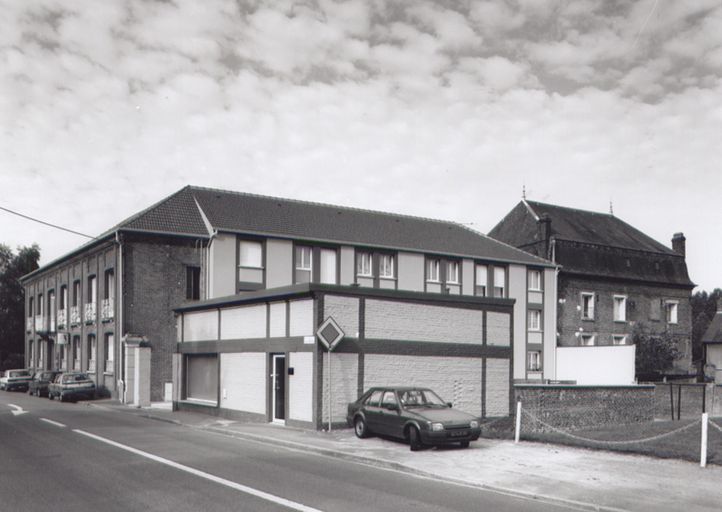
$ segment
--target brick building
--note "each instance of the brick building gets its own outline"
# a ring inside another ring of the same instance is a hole
[[[663,245],[611,214],[604,214],[523,200],[505,216],[488,235],[530,253],[547,259],[561,266],[558,278],[558,310],[556,327],[559,347],[612,347],[630,345],[634,327],[641,327],[653,334],[668,333],[674,337],[683,356],[676,362],[674,373],[685,374],[694,372],[691,362],[691,315],[690,294],[694,284],[689,280],[685,259],[685,238],[680,232],[674,235],[671,249]],[[591,364],[601,354],[613,354],[613,349],[586,351]],[[584,357],[585,351],[577,349],[575,358]],[[610,367],[614,366],[614,359],[610,359]],[[556,375],[563,378],[564,370]],[[624,353],[634,355],[632,350]]]
[[[542,326],[555,324],[556,266],[454,223],[385,213],[188,186],[120,224],[92,242],[24,277],[28,312],[27,356],[31,367],[60,367],[63,352],[70,349],[79,369],[88,369],[102,386],[129,402],[140,386],[132,382],[139,372],[138,343],[150,352],[150,399],[172,398],[175,407],[200,409],[213,414],[250,417],[319,428],[329,420],[342,423],[345,403],[373,384],[415,383],[431,385],[462,408],[481,416],[505,415],[510,411],[513,378],[554,378],[554,332]],[[74,323],[36,328],[37,319],[58,318],[69,302],[49,304],[45,310],[34,309],[33,299],[45,304],[48,293],[78,285],[82,310]],[[328,372],[328,353],[315,334],[328,319],[344,334],[331,357],[332,372]],[[92,344],[91,335],[105,337],[110,334],[110,344]],[[99,296],[101,310],[113,313],[94,320],[91,312],[98,309]],[[75,350],[74,337],[88,341]],[[95,288],[99,278],[110,284]],[[37,345],[47,357],[38,358]]]

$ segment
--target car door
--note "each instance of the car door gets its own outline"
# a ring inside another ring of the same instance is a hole
[[[381,433],[380,427],[381,419],[381,413],[380,402],[383,394],[383,390],[374,390],[364,403],[363,410],[367,425],[370,430],[375,433]]]
[[[395,390],[386,390],[382,397],[380,409],[380,424],[379,433],[399,438],[403,438],[403,421],[397,397]]]

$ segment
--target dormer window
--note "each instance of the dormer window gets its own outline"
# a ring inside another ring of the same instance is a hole
[[[449,284],[456,284],[456,285],[460,284],[459,261],[447,261],[447,267],[446,265],[447,270],[446,283]]]
[[[363,277],[373,277],[373,254],[370,252],[357,252],[357,275]]]
[[[395,277],[394,262],[394,256],[390,254],[379,254],[379,278],[393,279]]]
[[[440,271],[441,261],[438,259],[427,259],[427,273],[426,280],[429,282],[440,282]]]
[[[312,247],[306,246],[295,246],[295,283],[304,283],[312,281],[313,255]]]

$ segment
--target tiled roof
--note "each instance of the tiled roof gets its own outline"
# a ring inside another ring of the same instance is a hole
[[[208,236],[203,218],[204,214],[213,229],[220,231],[263,234],[308,240],[325,241],[464,256],[473,256],[495,260],[541,265],[549,265],[549,263],[456,223],[389,213],[243,193],[188,186],[164,200],[121,223],[117,228]]]
[[[557,238],[580,242],[676,255],[673,250],[660,243],[613,215],[588,211],[536,202],[527,200],[526,202],[533,212],[539,217],[546,215],[551,219],[551,235]]]
[[[710,324],[702,337],[702,343],[722,343],[722,311],[717,311]]]

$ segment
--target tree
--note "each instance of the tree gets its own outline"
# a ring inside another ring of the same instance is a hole
[[[707,329],[716,313],[718,300],[722,300],[722,289],[716,288],[713,292],[699,291],[692,295],[690,299],[692,315],[692,339],[693,361],[700,361],[704,356],[702,344],[702,337]]]
[[[5,359],[12,358],[16,360],[18,356],[24,353],[25,316],[24,311],[24,289],[19,280],[24,275],[37,269],[40,255],[39,247],[35,244],[30,247],[19,247],[16,255],[5,244],[0,244],[0,366]]]
[[[665,372],[672,369],[674,361],[680,357],[676,342],[672,336],[667,332],[660,334],[651,334],[647,332],[644,326],[637,324],[632,335],[633,342],[636,346],[635,363],[635,372],[638,379],[648,381],[659,380]]]

